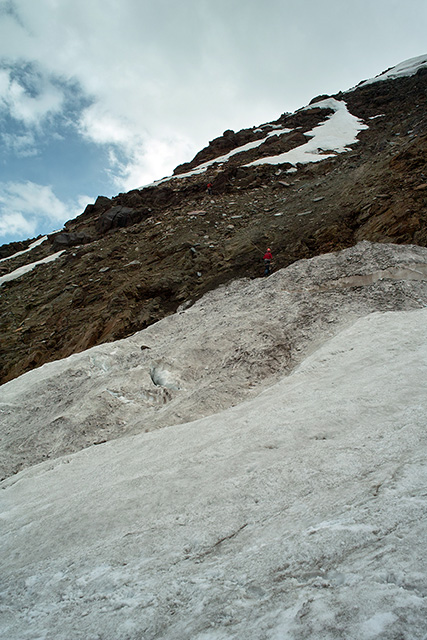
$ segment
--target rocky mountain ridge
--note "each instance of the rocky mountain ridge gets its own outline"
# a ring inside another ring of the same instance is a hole
[[[27,249],[29,244],[1,247],[0,276],[63,250],[57,260],[40,266],[22,277],[3,282],[0,288],[2,303],[0,323],[3,344],[0,382],[5,382],[40,365],[102,343],[125,337],[192,303],[219,285],[244,275],[253,278],[263,275],[261,259],[267,245],[272,247],[277,270],[297,260],[349,247],[362,240],[427,246],[427,109],[427,68],[422,64],[414,75],[361,84],[350,91],[332,96],[320,96],[294,114],[283,113],[276,121],[238,132],[226,131],[196,155],[192,161],[177,168],[171,178],[109,199],[101,196],[78,217],[66,223],[65,228],[30,251],[10,257],[17,250]],[[361,125],[356,139],[338,153],[330,147],[316,149],[317,157],[309,162],[284,160],[272,163],[270,158],[297,151],[313,139],[314,131],[332,119],[336,103],[343,104],[351,117]],[[213,195],[206,194],[207,182],[213,182]]]

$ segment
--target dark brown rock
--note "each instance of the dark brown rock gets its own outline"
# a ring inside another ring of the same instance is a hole
[[[8,258],[16,253],[27,249],[31,241],[27,240],[28,241],[19,241],[1,245],[0,248],[0,259]]]
[[[103,234],[112,229],[126,227],[140,220],[140,213],[131,208],[122,206],[119,205],[111,208],[104,212],[99,218],[96,225],[96,228],[99,233]]]
[[[83,232],[72,232],[70,233],[60,233],[54,236],[53,241],[53,249],[56,251],[73,246],[86,244],[91,242],[94,240],[93,236],[87,233]]]

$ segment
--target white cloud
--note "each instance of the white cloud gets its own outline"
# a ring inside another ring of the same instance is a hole
[[[7,206],[11,210],[32,215],[44,215],[53,220],[58,220],[62,219],[66,213],[66,207],[54,194],[51,187],[37,184],[29,181],[23,183],[13,182],[3,183],[0,187],[0,203],[3,207]]]
[[[36,80],[36,86],[31,87],[25,86],[25,79],[14,78],[11,70],[4,69],[0,71],[0,107],[8,112],[11,117],[27,126],[39,126],[44,119],[52,114],[61,112],[64,102],[64,96],[62,91],[58,87],[54,86],[49,78],[44,74],[31,74],[31,81]]]
[[[19,157],[29,157],[37,155],[39,152],[37,148],[34,134],[30,131],[22,135],[18,134],[6,133],[1,134],[2,141],[5,147]]]
[[[95,197],[87,195],[81,195],[76,198],[76,203],[74,206],[75,212],[76,213],[72,212],[72,215],[77,215],[83,211],[89,203],[93,202],[95,201]]]
[[[135,124],[123,118],[115,117],[104,109],[99,102],[85,109],[81,116],[79,124],[79,130],[82,136],[95,143],[110,146],[109,157],[113,182],[119,190],[128,190],[170,174],[177,164],[177,158],[187,159],[195,152],[190,139],[173,131],[166,125],[163,132],[159,131],[157,136],[149,135],[145,130],[135,129]]]
[[[331,0],[327,8],[312,0],[296,3],[285,0],[269,0],[263,5],[257,0],[245,0],[242,11],[242,3],[217,0],[214,5],[204,0],[156,0],[125,0],[106,4],[104,0],[63,0],[59,3],[48,0],[16,0],[16,11],[26,28],[19,28],[18,22],[9,16],[0,32],[5,56],[17,57],[16,39],[19,44],[20,55],[37,61],[52,73],[68,78],[77,78],[88,95],[94,95],[112,116],[126,115],[139,131],[148,125],[150,132],[165,119],[178,126],[192,127],[200,132],[223,120],[237,120],[245,112],[249,118],[265,108],[281,110],[303,106],[313,89],[313,83],[324,91],[325,76],[336,85],[336,90],[348,88],[341,84],[361,80],[360,71],[372,57],[372,47],[384,48],[379,69],[375,59],[370,61],[373,74],[410,56],[410,50],[425,41],[421,18],[415,25],[408,8],[395,4],[390,11],[389,0],[377,0],[375,9],[365,0],[345,9],[341,0]],[[394,18],[403,33],[400,41],[390,41],[391,25]],[[426,16],[425,4],[418,0],[407,0],[419,9],[419,17]],[[410,26],[412,37],[410,44],[405,44],[404,32]],[[369,5],[370,21],[362,10]],[[357,39],[357,51],[351,49]],[[351,47],[343,46],[349,40]]]
[[[12,212],[4,211],[0,213],[0,236],[6,236],[10,234],[21,234],[23,236],[32,237],[35,233],[36,225],[36,221],[34,218],[30,220],[25,217],[22,213],[11,211]]]
[[[171,174],[172,170],[176,165],[176,158],[187,158],[194,154],[195,150],[190,148],[190,141],[182,137],[175,136],[174,138],[163,139],[147,137],[146,139],[141,138],[133,144],[127,146],[126,161],[122,162],[117,158],[112,166],[115,173],[114,181],[118,189],[129,190],[152,182],[157,179]]]
[[[42,225],[50,224],[51,225],[62,226],[65,221],[74,217],[82,212],[88,202],[94,200],[88,196],[79,196],[73,203],[63,203],[54,193],[51,186],[41,185],[28,181],[26,182],[14,182],[0,183],[0,236],[18,233],[29,236],[37,234]]]
[[[99,144],[122,144],[126,145],[130,143],[132,139],[130,124],[125,122],[123,118],[115,117],[110,111],[110,113],[99,103],[92,105],[83,111],[78,125],[81,134],[92,141]]]

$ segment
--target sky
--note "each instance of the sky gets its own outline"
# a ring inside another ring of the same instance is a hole
[[[426,54],[427,3],[423,0],[331,0],[326,4],[308,0],[139,0],[0,0],[0,243],[35,237],[62,227],[65,221],[76,216],[99,195],[112,196],[170,175],[178,164],[191,160],[197,152],[226,129],[238,130],[267,122],[307,104],[315,95],[342,91],[409,58]]]

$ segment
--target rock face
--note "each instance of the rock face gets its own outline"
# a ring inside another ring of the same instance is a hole
[[[426,109],[427,75],[420,72],[412,76],[363,85],[349,92],[315,98],[310,107],[291,114],[283,114],[274,122],[238,132],[227,131],[211,143],[190,162],[177,168],[173,177],[154,186],[119,194],[111,199],[101,196],[78,217],[66,223],[64,231],[51,237],[30,252],[1,262],[2,273],[11,272],[23,265],[40,260],[61,249],[66,249],[56,261],[41,265],[25,275],[1,284],[0,327],[2,342],[1,383],[42,364],[100,344],[131,335],[175,311],[179,306],[192,304],[206,292],[235,278],[263,276],[262,257],[268,245],[273,249],[275,271],[301,259],[350,247],[361,241],[427,246],[427,114]],[[276,164],[251,164],[297,150],[313,140],[313,131],[334,116],[331,99],[346,105],[349,113],[365,126],[343,153],[318,148],[316,160],[305,164],[284,158]],[[0,255],[6,257],[16,248],[1,247]],[[213,195],[206,194],[207,182],[213,183]]]

